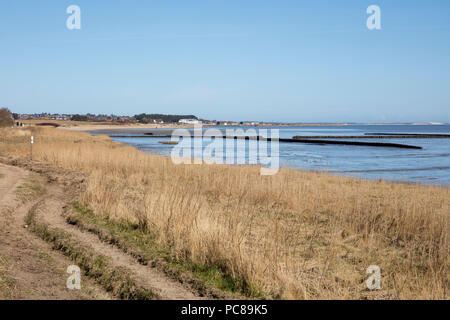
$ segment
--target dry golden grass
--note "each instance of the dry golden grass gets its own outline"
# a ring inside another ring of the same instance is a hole
[[[89,177],[80,200],[97,214],[116,220],[137,223],[145,230],[156,232],[160,243],[171,247],[179,258],[218,266],[274,297],[293,299],[350,299],[373,298],[423,299],[448,299],[450,188],[363,180],[331,176],[326,174],[283,169],[273,176],[259,176],[259,168],[246,166],[190,165],[174,165],[169,158],[143,153],[131,147],[112,142],[109,138],[49,128],[32,128],[35,138],[34,159],[60,167],[85,172]],[[29,153],[28,130],[0,130],[0,154],[24,158]],[[379,265],[382,271],[382,290],[369,292],[365,287],[366,270],[369,265]]]

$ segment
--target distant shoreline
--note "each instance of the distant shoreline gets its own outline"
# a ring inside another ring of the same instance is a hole
[[[144,129],[166,129],[189,128],[194,128],[194,125],[190,124],[137,124],[111,125],[95,124],[93,125],[65,126],[61,126],[60,128],[74,131],[92,131],[109,130]],[[322,124],[316,123],[318,124],[271,124],[249,125],[232,125],[228,126],[209,124],[203,124],[203,127],[288,127],[292,126],[305,127],[328,126],[346,126],[349,124]]]
[[[194,128],[194,124],[162,123],[153,123],[149,124],[133,123],[103,123],[95,122],[73,121],[51,120],[44,119],[40,120],[34,119],[36,120],[25,120],[20,122],[26,125],[31,125],[38,126],[43,123],[48,124],[55,124],[61,129],[73,131],[82,131],[82,132],[106,130],[146,129],[166,129],[189,128]],[[210,122],[203,123],[203,127],[285,127],[335,127],[356,126],[360,125],[369,126],[371,125],[376,126],[388,125],[395,126],[407,125],[424,126],[445,126],[450,124],[442,123],[264,123],[252,125],[217,125]]]
[[[62,126],[58,128],[73,131],[89,131],[112,130],[117,130],[138,129],[165,129],[188,128],[193,128],[193,125],[185,125],[163,124],[157,124],[159,125],[151,124],[144,124],[140,125],[92,125],[70,126]]]

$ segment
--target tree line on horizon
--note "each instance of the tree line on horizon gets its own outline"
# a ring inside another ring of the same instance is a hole
[[[89,114],[75,114],[71,115],[69,119],[73,121],[96,121],[100,116],[104,122],[106,118],[107,120],[112,121],[134,120],[140,123],[145,123],[143,124],[158,122],[171,123],[175,123],[182,119],[194,119],[198,120],[198,117],[194,115],[183,115],[161,114],[151,114],[143,113],[132,116],[127,116],[125,117],[113,115],[108,116],[106,115],[98,115],[87,113]],[[19,119],[20,115],[16,113],[12,113],[8,108],[0,108],[0,126],[9,126],[14,124],[14,120]]]
[[[194,119],[198,120],[198,118],[194,115],[179,115],[157,114],[149,114],[143,113],[134,116],[137,121],[141,123],[152,123],[155,121],[162,121],[166,123],[170,122],[175,123],[173,122],[177,122],[182,119]]]
[[[152,114],[140,113],[142,114],[135,115],[129,118],[134,118],[137,122],[146,124],[147,123],[160,122],[162,121],[166,123],[173,123],[177,122],[181,119],[194,119],[199,120],[195,115],[181,115],[159,114]],[[97,115],[89,114],[84,115],[77,114],[73,115],[69,118],[73,121],[88,121]],[[110,117],[114,119],[115,118],[120,119],[120,116],[111,115]],[[99,115],[102,116],[104,115]]]

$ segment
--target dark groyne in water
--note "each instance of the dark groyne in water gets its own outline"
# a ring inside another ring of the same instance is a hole
[[[293,139],[437,139],[450,138],[450,135],[438,134],[440,135],[428,134],[367,134],[367,132],[364,136],[358,135],[360,136],[294,136]]]
[[[298,137],[294,137],[293,139],[289,139],[285,138],[274,139],[280,142],[293,143],[315,144],[322,145],[346,145],[359,146],[382,147],[396,148],[411,149],[422,149],[422,147],[410,145],[393,143],[370,142],[354,141],[347,141],[331,140],[302,138]],[[257,136],[208,136],[211,137],[226,139],[236,139],[253,140],[257,140],[272,141],[272,138],[268,138]],[[155,135],[152,134],[148,135],[111,135],[110,138],[171,138],[171,135]]]
[[[363,146],[378,147],[402,148],[405,149],[421,149],[423,147],[410,145],[393,143],[372,142],[352,141],[333,140],[313,139],[302,139],[296,138],[294,139],[280,139],[280,141],[285,140],[290,140],[284,142],[296,142],[310,144],[322,144],[327,145],[325,144],[344,145]]]
[[[423,138],[428,139],[433,138],[450,138],[450,134],[418,134],[398,133],[365,133],[365,136],[377,136],[381,138],[410,138],[419,139]]]

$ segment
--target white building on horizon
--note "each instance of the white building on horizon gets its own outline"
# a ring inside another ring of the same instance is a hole
[[[200,121],[196,119],[181,119],[177,122],[185,124],[196,124],[200,123]]]

